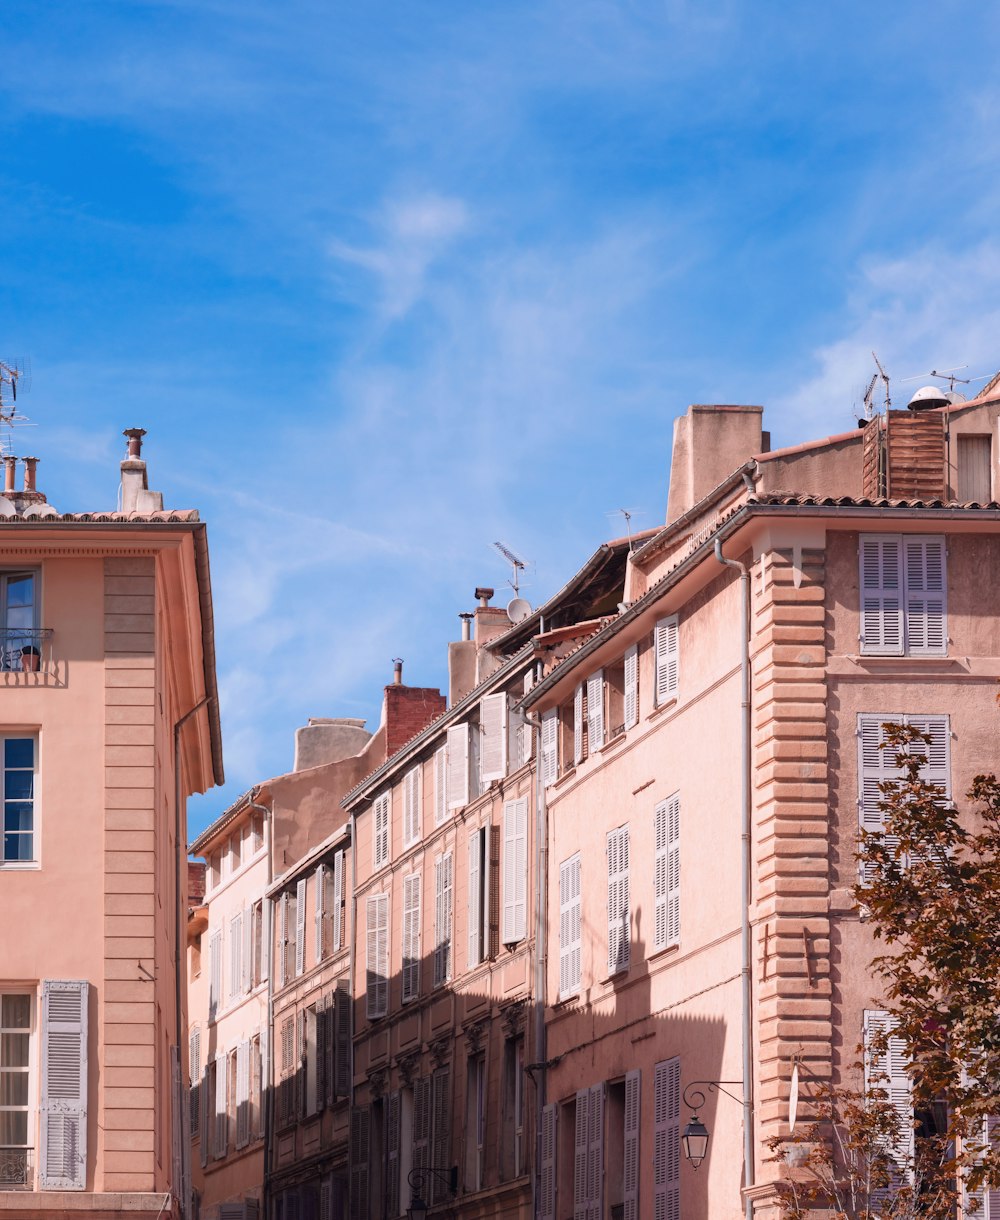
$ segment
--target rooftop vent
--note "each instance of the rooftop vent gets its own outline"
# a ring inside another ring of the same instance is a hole
[[[939,386],[928,385],[917,390],[913,395],[907,405],[907,409],[911,411],[924,411],[949,405],[948,397]]]

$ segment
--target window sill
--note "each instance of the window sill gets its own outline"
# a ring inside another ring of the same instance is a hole
[[[904,664],[908,665],[917,664],[923,666],[951,666],[959,664],[958,659],[950,657],[946,654],[935,655],[925,654],[889,654],[877,653],[869,654],[861,653],[846,654],[848,660],[856,664],[875,665],[897,665]]]
[[[664,702],[655,706],[646,716],[646,720],[651,720],[656,718],[669,710],[676,708],[679,698],[675,695]]]
[[[623,744],[627,740],[628,729],[626,728],[602,744],[599,748],[597,752],[603,754],[606,752],[612,751]]]
[[[0,861],[0,871],[39,871],[41,867],[40,862],[36,861]]]
[[[575,992],[563,996],[559,996],[553,1004],[553,1009],[565,1011],[576,1005],[582,1004],[583,1000],[583,995],[582,990]]]
[[[679,943],[674,943],[668,945],[649,954],[646,960],[651,963],[665,959],[672,955],[678,953],[680,948]]]
[[[615,987],[628,980],[631,966],[631,961],[629,965],[622,968],[597,981],[600,985],[606,987]]]

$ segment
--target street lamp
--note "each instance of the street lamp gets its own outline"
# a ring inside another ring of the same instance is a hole
[[[457,1193],[458,1181],[458,1166],[447,1168],[429,1167],[411,1170],[408,1175],[407,1180],[411,1193],[411,1198],[407,1213],[409,1220],[426,1220],[428,1206],[423,1197],[429,1176],[446,1186],[453,1198]]]
[[[683,1132],[681,1139],[685,1157],[694,1169],[698,1168],[707,1155],[710,1133],[700,1119],[697,1112],[706,1102],[705,1094],[694,1086],[705,1085],[710,1091],[717,1090],[725,1094],[742,1105],[741,1100],[722,1086],[728,1085],[735,1086],[743,1083],[734,1081],[694,1081],[686,1087],[682,1096],[684,1104],[692,1110],[692,1114]]]

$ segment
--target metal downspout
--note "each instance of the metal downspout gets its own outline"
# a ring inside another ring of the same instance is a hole
[[[541,1163],[542,1112],[546,1103],[547,1089],[545,1003],[545,989],[547,966],[546,924],[545,920],[547,896],[547,828],[545,790],[541,774],[541,724],[526,711],[523,716],[535,735],[535,868],[536,878],[534,939],[535,945],[534,996],[535,1020],[533,1060],[539,1065],[536,1087],[535,1157],[532,1178],[532,1214],[537,1217],[539,1208]]]
[[[273,900],[265,897],[273,879],[273,869],[271,845],[272,811],[257,803],[254,799],[261,789],[257,785],[248,801],[249,807],[263,813],[266,840],[267,877],[265,887],[265,896],[262,903],[262,914],[267,911],[266,924],[262,931],[262,938],[266,938],[266,951],[268,955],[268,971],[266,1009],[267,1031],[267,1062],[262,1064],[263,1152],[262,1214],[268,1216],[270,1185],[270,1152],[273,1098],[273,979],[274,975],[273,948]]]
[[[357,904],[356,881],[357,876],[356,857],[356,814],[352,812],[350,816],[351,891],[351,926],[349,946],[349,988],[350,998],[349,1002],[350,1024],[349,1053],[349,1091],[348,1122],[350,1131],[350,1121],[354,1105],[354,1048],[353,1044],[354,1024],[355,954],[357,919]],[[348,1163],[348,1175],[351,1167]]]
[[[754,1202],[749,1192],[755,1181],[755,1146],[754,1142],[752,1013],[750,912],[752,855],[751,830],[750,723],[750,619],[749,570],[743,563],[723,557],[721,539],[715,539],[715,557],[722,565],[736,569],[740,572],[743,631],[741,665],[741,830],[742,850],[741,873],[742,886],[741,921],[742,960],[741,971],[742,1001],[742,1059],[744,1150],[744,1220],[753,1220]]]

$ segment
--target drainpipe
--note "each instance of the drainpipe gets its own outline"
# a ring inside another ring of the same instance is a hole
[[[262,1215],[268,1216],[270,1181],[270,1152],[273,1098],[273,976],[273,900],[265,896],[262,901],[262,916],[266,910],[266,921],[262,933],[262,953],[268,953],[268,971],[266,1009],[267,1035],[267,1057],[261,1068],[262,1083],[263,1137],[263,1150]],[[259,784],[252,791],[247,803],[249,807],[262,813],[266,847],[267,873],[265,888],[265,895],[273,879],[273,866],[271,844],[272,812],[254,800],[261,790]]]
[[[182,1059],[183,1004],[182,998],[181,951],[182,938],[186,946],[186,905],[182,904],[182,867],[186,869],[187,857],[186,833],[182,833],[182,808],[183,804],[180,759],[180,736],[183,726],[210,701],[207,695],[173,725],[173,754],[175,789],[175,835],[176,853],[174,886],[175,916],[174,974],[175,978],[175,1013],[179,1088],[173,1103],[177,1110],[174,1122],[179,1131],[180,1155],[180,1182],[174,1184],[178,1199],[180,1220],[187,1215],[189,1203],[184,1184],[190,1184],[190,1140],[185,1138],[183,1116],[183,1076],[180,1070]]]
[[[715,558],[723,565],[738,570],[740,574],[743,630],[741,665],[741,756],[742,790],[741,798],[742,880],[741,925],[742,958],[741,973],[742,999],[742,1047],[745,1220],[753,1220],[754,1202],[748,1191],[755,1184],[755,1155],[753,1114],[751,944],[750,912],[752,856],[751,831],[750,720],[750,616],[749,569],[741,562],[723,557],[721,539],[715,539]]]
[[[354,1106],[354,1048],[353,1044],[355,1000],[355,952],[357,921],[357,894],[356,881],[357,877],[356,854],[356,814],[352,812],[350,816],[351,891],[351,925],[349,945],[349,1005],[350,1021],[349,1060],[349,1094],[348,1117],[350,1131],[350,1119]]]

